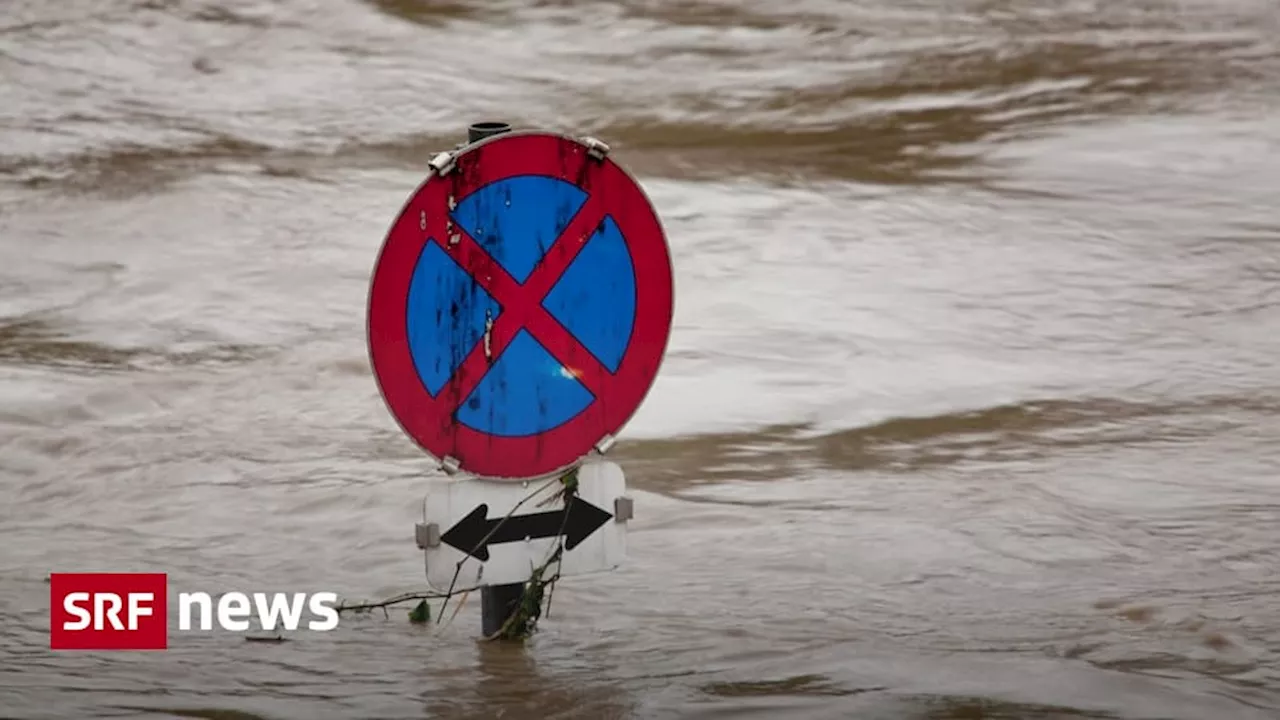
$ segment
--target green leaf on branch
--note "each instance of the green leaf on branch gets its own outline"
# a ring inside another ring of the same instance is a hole
[[[422,624],[429,622],[430,618],[430,611],[429,606],[426,600],[422,600],[414,609],[409,612],[409,619],[411,623]]]

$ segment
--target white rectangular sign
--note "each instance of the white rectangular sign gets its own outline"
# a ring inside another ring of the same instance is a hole
[[[528,582],[534,570],[546,564],[558,546],[565,546],[559,563],[548,564],[543,577],[578,575],[615,569],[625,557],[625,529],[631,514],[631,500],[625,496],[625,478],[619,465],[605,461],[591,461],[578,468],[578,489],[567,514],[563,497],[557,496],[564,487],[558,479],[521,482],[498,482],[470,479],[433,481],[426,498],[423,524],[418,529],[418,542],[425,552],[427,582],[437,592],[462,591],[485,586]]]

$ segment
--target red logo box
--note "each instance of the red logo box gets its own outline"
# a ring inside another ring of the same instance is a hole
[[[54,650],[163,650],[167,648],[167,575],[162,573],[55,573],[50,576],[50,647]]]

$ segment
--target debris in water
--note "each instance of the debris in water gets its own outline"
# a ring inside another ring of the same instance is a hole
[[[245,639],[248,642],[273,643],[279,643],[286,642],[286,639],[281,635],[278,634],[273,636],[246,636]]]
[[[411,623],[423,624],[429,622],[430,618],[430,613],[429,606],[426,600],[422,600],[414,609],[409,612],[409,619]]]

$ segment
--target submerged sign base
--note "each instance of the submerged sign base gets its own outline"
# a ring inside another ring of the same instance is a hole
[[[528,582],[536,570],[546,565],[542,577],[579,575],[616,569],[626,554],[626,525],[632,514],[632,502],[626,495],[625,477],[619,465],[606,461],[590,461],[577,468],[578,489],[567,508],[561,492],[565,486],[558,480],[529,481],[519,484],[473,480],[433,480],[424,507],[424,522],[417,527],[417,543],[425,552],[427,581],[433,590],[445,592]],[[561,544],[564,548],[559,562],[547,564]]]

